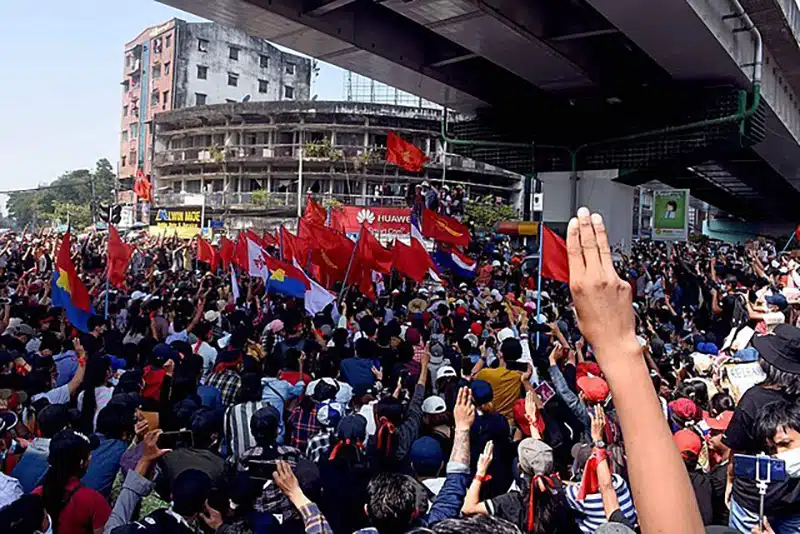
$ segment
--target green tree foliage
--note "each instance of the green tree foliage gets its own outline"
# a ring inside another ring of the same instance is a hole
[[[468,201],[465,206],[465,220],[473,226],[477,231],[485,231],[493,229],[497,222],[503,220],[511,220],[518,219],[519,215],[516,209],[512,206],[505,204],[497,204],[493,196],[488,196]]]
[[[53,206],[53,212],[43,214],[42,217],[50,221],[55,225],[65,224],[69,217],[70,224],[73,228],[80,229],[84,228],[92,224],[92,218],[89,204],[76,204],[68,202],[54,201]]]
[[[67,172],[48,185],[40,185],[41,189],[10,194],[7,206],[9,214],[19,228],[29,225],[40,225],[50,221],[66,223],[66,209],[73,206],[89,214],[88,222],[83,223],[80,213],[69,210],[71,215],[79,218],[71,218],[72,227],[82,228],[91,223],[92,182],[94,182],[94,201],[107,204],[114,201],[114,187],[116,176],[112,166],[108,160],[104,158],[98,161],[94,170],[80,169]]]

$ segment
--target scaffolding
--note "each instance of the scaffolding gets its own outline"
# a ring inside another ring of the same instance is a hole
[[[442,109],[442,106],[424,99],[420,97],[350,71],[344,71],[344,92],[346,101],[364,103],[396,105],[418,108]]]

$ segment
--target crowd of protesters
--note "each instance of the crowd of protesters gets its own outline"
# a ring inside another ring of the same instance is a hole
[[[302,533],[593,533],[800,532],[800,264],[765,240],[736,246],[713,242],[667,245],[640,240],[628,255],[610,250],[601,218],[582,208],[567,230],[570,283],[547,281],[537,289],[534,277],[520,269],[525,255],[501,239],[473,245],[479,265],[475,279],[418,285],[393,276],[372,301],[349,289],[320,314],[306,315],[302,300],[269,293],[263,281],[238,272],[241,295],[235,299],[228,272],[208,273],[189,241],[138,235],[123,290],[105,290],[105,235],[95,233],[73,240],[73,260],[97,310],[80,332],[50,300],[58,237],[40,233],[2,234],[0,243],[0,533]],[[784,461],[786,479],[768,484],[762,523],[758,485],[735,466],[734,454],[764,454]],[[745,369],[756,377],[747,388],[733,379]]]

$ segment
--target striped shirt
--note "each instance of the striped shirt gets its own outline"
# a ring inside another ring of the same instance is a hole
[[[566,495],[569,506],[584,516],[578,518],[578,524],[583,534],[594,534],[599,527],[607,522],[601,494],[597,493],[587,495],[583,501],[578,501],[577,497],[580,487],[575,485],[566,487]],[[618,498],[621,512],[631,524],[638,524],[637,515],[629,488],[624,479],[617,474],[612,474],[612,482]]]
[[[242,453],[246,450],[256,446],[255,440],[251,434],[250,429],[250,421],[254,413],[260,409],[270,405],[267,401],[251,401],[228,407],[225,413],[225,425],[224,430],[226,439],[230,446],[231,455],[235,458],[239,458]]]

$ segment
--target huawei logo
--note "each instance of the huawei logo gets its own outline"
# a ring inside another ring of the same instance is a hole
[[[361,224],[365,223],[370,224],[374,223],[375,217],[374,213],[370,210],[366,209],[361,209],[358,213],[356,218],[358,223]]]

